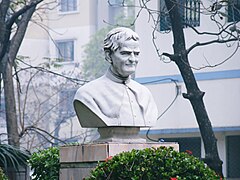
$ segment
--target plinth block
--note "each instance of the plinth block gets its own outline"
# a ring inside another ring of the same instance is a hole
[[[122,152],[126,152],[135,149],[139,150],[152,147],[157,148],[162,146],[169,147],[173,147],[175,151],[179,151],[179,145],[176,143],[170,143],[166,142],[162,143],[113,143],[110,142],[106,143],[101,143],[83,144],[79,145],[67,146],[60,147],[60,162],[61,166],[60,173],[60,180],[68,180],[66,179],[77,180],[82,179],[90,174],[90,171],[95,168],[99,161],[105,161],[108,157],[117,155]]]

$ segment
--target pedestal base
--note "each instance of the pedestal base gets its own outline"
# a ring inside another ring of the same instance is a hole
[[[95,168],[99,160],[100,161],[105,161],[109,156],[113,156],[122,152],[126,151],[130,151],[134,149],[142,149],[154,147],[157,148],[161,146],[169,147],[173,147],[174,149],[178,151],[179,147],[177,143],[118,143],[114,142],[114,143],[109,142],[107,143],[101,143],[85,144],[73,146],[64,146],[60,148],[60,162],[61,166],[60,171],[60,180],[68,180],[66,179],[77,180],[82,179],[88,176],[91,170]]]
[[[93,142],[99,143],[97,142],[103,142],[108,143],[106,142],[124,143],[145,143],[146,141],[146,139],[144,139],[139,136],[140,128],[141,127],[113,127],[109,126],[111,127],[100,127],[99,126],[98,131],[101,137]]]

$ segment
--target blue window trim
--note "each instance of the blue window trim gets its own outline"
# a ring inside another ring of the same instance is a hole
[[[240,69],[236,70],[231,70],[219,71],[211,72],[195,73],[194,75],[197,81],[212,80],[227,79],[240,78]],[[135,80],[140,83],[143,84],[158,84],[169,83],[173,81],[173,80],[179,82],[183,82],[183,80],[180,74],[178,75],[160,76],[144,77],[136,78]]]
[[[195,133],[200,133],[200,132],[199,128],[180,128],[182,129],[178,128],[180,129],[152,129],[149,131],[149,135],[153,135],[166,134],[178,134]],[[213,131],[216,132],[233,132],[240,131],[240,126],[232,126],[230,127],[213,127]],[[147,130],[141,130],[140,133],[142,135],[146,134],[147,132]]]

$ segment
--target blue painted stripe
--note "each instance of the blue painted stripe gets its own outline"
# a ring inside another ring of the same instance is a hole
[[[208,72],[198,73],[194,73],[194,75],[197,81],[209,80],[228,79],[236,78],[240,78],[240,69],[236,70],[230,70],[220,71]],[[160,76],[146,77],[136,78],[135,80],[140,83],[143,84],[154,84],[169,83],[175,81],[179,82],[183,82],[183,80],[180,74],[178,75]]]
[[[196,133],[200,133],[199,128],[183,128],[179,129],[154,129],[149,131],[149,135],[153,135],[170,134],[179,134]],[[231,127],[213,127],[213,131],[216,132],[231,132],[235,131],[233,132],[239,131],[240,133],[240,126],[235,126]],[[147,132],[147,130],[142,130],[141,129],[140,134],[146,134]]]

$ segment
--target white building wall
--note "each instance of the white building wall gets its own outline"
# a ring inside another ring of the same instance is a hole
[[[149,21],[149,15],[146,10],[142,10],[136,22],[135,28],[141,39],[141,61],[139,64],[136,74],[137,77],[156,76],[162,75],[179,74],[179,72],[174,62],[169,63],[165,63],[157,56],[156,49],[152,43],[153,37],[152,33],[154,25],[152,20]],[[226,44],[215,44],[203,47],[199,47],[194,49],[189,55],[189,59],[191,66],[195,68],[199,68],[210,63],[211,65],[215,65],[223,61],[229,57],[235,51],[238,44],[236,43],[227,43],[233,45],[233,47],[226,48]],[[173,53],[173,47],[172,49],[173,42],[172,33],[160,33],[156,31],[155,34],[155,41],[160,54],[164,52]],[[238,60],[240,56],[240,51],[237,51],[235,55],[228,61],[222,65],[214,68],[205,68],[200,70],[195,72],[205,72],[223,70],[236,69],[240,69],[240,64]],[[186,48],[188,48],[192,45],[197,42],[205,42],[211,39],[216,39],[216,37],[205,36],[196,36],[194,32],[189,28],[185,28],[184,31],[185,32]],[[208,31],[213,32],[217,30],[217,26],[211,21],[209,16],[200,16],[200,27],[196,27],[200,31]],[[153,10],[157,10],[158,5],[158,1],[149,1],[148,6]],[[223,20],[224,22],[227,20]]]
[[[239,109],[240,105],[240,62],[239,64],[240,51],[235,51],[237,47],[238,43],[227,43],[232,46],[227,48],[226,44],[214,44],[202,47],[195,48],[189,55],[189,60],[191,65],[200,89],[205,92],[204,102],[218,142],[218,148],[220,157],[223,162],[223,170],[225,177],[227,174],[227,156],[226,137],[229,135],[240,135],[240,113]],[[166,59],[169,63],[165,63],[158,56],[153,43],[153,37],[152,33],[154,25],[152,20],[149,21],[149,14],[146,10],[142,10],[136,22],[135,30],[140,35],[141,47],[140,60],[136,74],[137,80],[140,82],[145,83],[152,93],[157,104],[160,116],[166,110],[176,96],[176,87],[174,83],[170,82],[169,78],[176,80],[181,89],[181,93],[186,93],[186,89],[178,69],[174,62],[170,62]],[[152,127],[149,133],[151,138],[156,140],[160,138],[175,138],[200,137],[200,135],[197,122],[189,100],[183,98],[182,95],[178,95],[176,99],[172,105],[157,122],[156,126]],[[155,41],[160,54],[164,52],[173,53],[173,41],[172,32],[166,33],[155,32]],[[188,48],[196,42],[204,42],[218,38],[207,36],[196,36],[194,32],[189,28],[185,28],[184,31],[185,34],[186,48]],[[200,31],[204,31],[217,32],[217,26],[210,21],[210,16],[200,16],[200,27],[196,27]],[[153,10],[158,10],[158,1],[150,1],[146,4]],[[207,65],[216,65],[222,62],[228,58],[227,62],[213,68],[204,68],[200,68]],[[201,142],[202,147],[201,149],[202,157],[204,157],[204,146]],[[147,132],[144,129],[142,135]],[[226,18],[221,21],[226,22]],[[234,56],[230,56],[235,52]],[[152,80],[156,83],[151,83]],[[203,1],[210,3],[210,1]]]
[[[80,63],[84,53],[84,44],[85,46],[88,42],[91,35],[90,33],[91,31],[94,27],[92,26],[82,26],[80,27],[67,27],[63,28],[55,29],[55,32],[51,33],[51,35],[52,39],[49,39],[50,48],[50,57],[56,58],[58,55],[57,48],[55,44],[58,41],[70,40],[74,40],[74,58],[75,62],[79,62]]]
[[[29,57],[28,62],[29,63],[32,65],[38,65],[43,62],[43,58],[48,57],[49,57],[49,45],[48,40],[42,39],[24,39],[19,51],[18,55],[25,56],[25,57]]]
[[[65,62],[61,63],[61,68],[51,68],[51,71],[61,74],[61,72],[64,72],[66,76],[73,77],[79,77],[80,71],[80,66],[82,61],[83,51],[83,46],[87,44],[91,35],[96,31],[96,21],[97,15],[95,11],[95,0],[83,1],[78,0],[78,7],[76,12],[63,13],[59,12],[59,8],[57,3],[49,3],[48,9],[43,12],[41,17],[44,19],[35,19],[38,23],[30,23],[26,34],[23,42],[20,49],[19,54],[20,55],[29,57],[27,63],[34,65],[38,65],[42,63],[47,60],[42,58],[49,58],[53,60],[58,57],[57,49],[55,43],[58,41],[70,40],[74,40],[74,62]],[[59,134],[61,138],[65,138],[76,134],[81,132],[79,130],[81,127],[75,116],[75,119],[68,122],[61,125],[62,130],[60,130]],[[55,78],[49,79],[52,86],[47,87],[53,87],[53,90],[49,89],[44,92],[50,96],[55,93],[54,97],[50,98],[51,103],[57,105],[59,102],[59,95],[54,91],[57,91],[59,87],[57,85],[61,83],[63,87],[65,80],[54,77]],[[58,109],[56,108],[50,111],[51,117],[48,123],[40,120],[40,124],[45,125],[47,130],[51,132],[56,128],[54,125],[55,121],[58,120]],[[51,0],[47,0],[43,2],[45,3]],[[43,101],[42,97],[40,101]]]
[[[218,140],[217,143],[219,155],[221,159],[223,162],[223,170],[225,177],[227,173],[226,174],[227,170],[227,162],[226,164],[227,159],[226,154],[227,154],[226,149],[225,142],[226,144],[225,139],[225,133],[215,133],[217,140]],[[204,149],[202,149],[203,155],[204,153]]]
[[[226,79],[202,81],[198,81],[199,86],[202,91],[206,92],[204,98],[205,105],[210,119],[214,127],[225,127],[240,126],[240,112],[237,107],[240,107],[240,78],[235,78],[233,79]],[[158,120],[155,128],[165,129],[180,128],[194,128],[198,127],[192,107],[188,100],[179,95],[174,103],[168,111]],[[147,86],[151,91],[157,104],[159,111],[159,115],[164,111],[176,96],[176,89],[174,83],[165,83],[163,84],[152,84]],[[186,90],[184,85],[181,81],[181,83],[177,83],[181,86],[181,92],[186,94]]]
[[[240,51],[237,51],[235,55],[225,63],[223,65],[212,68],[206,68],[198,71],[193,69],[200,89],[205,92],[204,101],[210,117],[214,126],[240,126],[240,119],[239,121],[240,114],[237,108],[240,104],[239,100],[240,96],[240,62],[239,64]],[[140,81],[149,76],[149,81],[153,80],[159,80],[172,77],[173,79],[180,80],[180,74],[174,62],[168,63],[163,63],[157,56],[156,50],[152,42],[152,27],[153,25],[151,21],[148,24],[148,13],[143,11],[140,15],[136,25],[136,30],[141,39],[141,59],[136,74]],[[161,119],[161,125],[157,125],[157,127],[166,128],[195,127],[198,125],[192,122],[195,118],[190,103],[181,96],[178,96],[177,100],[168,112]],[[191,53],[189,57],[189,61],[193,67],[200,67],[209,63],[213,65],[221,62],[230,56],[236,48],[236,42],[234,47],[226,47],[226,44],[218,45],[214,44],[210,46],[206,46],[202,48],[198,48]],[[163,111],[175,96],[176,90],[174,83],[163,83],[159,81],[160,84],[148,85],[152,92],[156,100],[160,113]],[[156,36],[158,43],[160,53],[165,52],[172,53],[172,33],[165,34],[157,33]],[[209,41],[209,37],[200,37],[194,36],[191,30],[188,28],[184,30],[187,48],[189,44],[193,44],[197,42]],[[210,26],[209,20],[205,19],[201,17],[201,24],[199,29],[207,31],[208,29],[212,30],[216,30],[215,25]],[[152,1],[149,3],[152,9],[159,7],[157,1]],[[181,91],[186,93],[186,89],[181,79],[180,81]],[[228,75],[235,74],[234,78]]]

